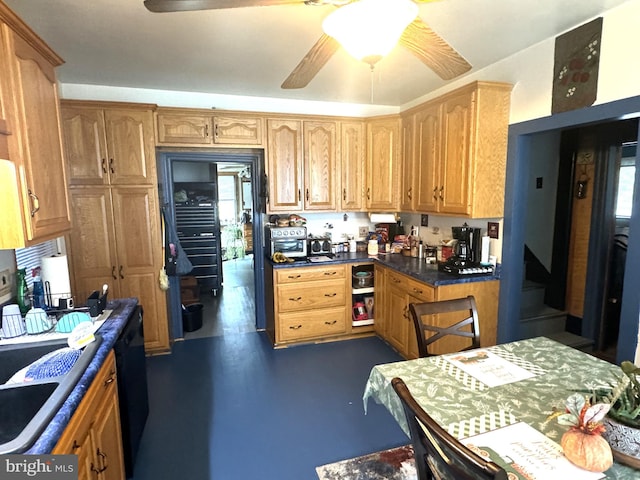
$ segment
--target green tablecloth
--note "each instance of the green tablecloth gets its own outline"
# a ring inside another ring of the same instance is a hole
[[[499,386],[490,387],[477,380],[441,356],[378,365],[373,368],[368,379],[363,397],[365,413],[369,397],[385,406],[408,435],[408,429],[401,403],[390,383],[393,377],[402,378],[415,398],[431,416],[458,439],[521,421],[537,429],[558,443],[567,427],[559,425],[556,420],[546,421],[554,408],[564,410],[565,399],[576,389],[592,388],[613,382],[622,371],[616,366],[587,354],[543,337],[489,347],[485,349],[535,375],[531,378]],[[640,479],[640,471],[615,463],[606,473],[606,478],[623,480]]]

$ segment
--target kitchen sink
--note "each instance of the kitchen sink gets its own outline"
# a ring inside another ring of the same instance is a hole
[[[42,433],[75,386],[93,358],[101,343],[102,339],[99,335],[95,335],[96,340],[85,347],[82,353],[68,373],[58,376],[16,384],[4,384],[15,372],[37,360],[45,354],[67,346],[66,340],[59,340],[26,344],[8,345],[0,347],[0,454],[19,453],[28,450]]]

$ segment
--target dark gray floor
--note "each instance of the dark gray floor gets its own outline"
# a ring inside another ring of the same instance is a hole
[[[387,344],[376,337],[274,350],[264,333],[253,332],[196,339],[175,344],[172,355],[148,357],[150,412],[135,469],[135,480],[213,479],[218,480],[314,480],[316,466],[408,443],[407,438],[384,407],[370,403],[368,416],[363,413],[362,394],[372,365],[401,360]]]

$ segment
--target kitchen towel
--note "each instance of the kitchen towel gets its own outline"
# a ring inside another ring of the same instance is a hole
[[[51,299],[50,304],[48,298],[45,299],[52,307],[59,307],[59,299],[64,298],[72,298],[68,265],[66,255],[59,254],[41,258],[41,278],[45,287],[46,293],[51,292]],[[48,282],[49,291],[46,288]]]

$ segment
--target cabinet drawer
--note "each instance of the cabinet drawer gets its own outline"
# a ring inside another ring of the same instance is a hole
[[[279,269],[275,270],[276,280],[278,284],[286,283],[303,282],[315,280],[341,279],[345,278],[345,265],[337,265],[335,266],[316,267],[306,268],[293,268]]]
[[[410,279],[406,279],[406,288],[409,295],[416,298],[422,302],[433,302],[435,297],[435,289],[423,283],[416,280]]]
[[[318,310],[311,312],[285,314],[280,316],[279,327],[278,333],[279,337],[278,341],[289,341],[344,333],[346,330],[346,310],[344,307]]]
[[[279,312],[285,312],[307,310],[326,307],[339,306],[345,307],[346,303],[346,287],[343,281],[320,281],[307,284],[295,285],[285,285],[277,287],[277,297]]]

